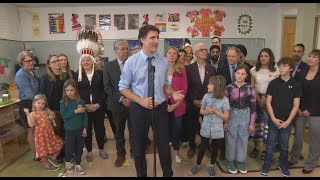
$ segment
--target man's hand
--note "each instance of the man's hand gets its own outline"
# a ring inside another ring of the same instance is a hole
[[[278,128],[279,130],[281,128],[283,121],[279,119],[275,118],[273,121],[274,123]]]
[[[201,101],[196,99],[193,101],[193,104],[198,107],[201,107]]]
[[[123,97],[121,101],[124,106],[129,107],[130,107],[131,101],[127,98]]]
[[[142,101],[141,100],[139,104],[144,107],[148,109],[152,109],[153,108],[152,105],[152,97],[146,97],[148,98],[143,98]],[[154,102],[154,107],[155,107],[160,104],[158,102]]]

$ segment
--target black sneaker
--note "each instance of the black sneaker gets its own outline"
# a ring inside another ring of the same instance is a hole
[[[281,168],[279,165],[279,170],[281,171],[283,176],[285,177],[289,177],[290,175],[290,173],[288,169],[286,168]]]

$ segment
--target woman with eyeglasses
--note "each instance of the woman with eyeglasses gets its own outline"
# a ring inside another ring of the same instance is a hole
[[[50,54],[47,59],[46,63],[47,73],[45,74],[41,77],[40,86],[40,93],[42,93],[46,95],[48,103],[48,108],[52,111],[51,114],[54,121],[52,121],[54,128],[55,134],[57,134],[60,138],[64,140],[64,124],[62,118],[60,114],[60,103],[59,103],[62,98],[63,92],[63,86],[66,80],[70,79],[69,74],[62,72],[60,61],[57,55],[53,54]],[[57,158],[58,162],[63,160],[64,154],[64,148],[62,148],[58,157]]]
[[[37,161],[41,160],[36,158],[35,150],[34,133],[34,127],[29,127],[27,121],[27,117],[23,109],[28,108],[30,112],[32,109],[32,102],[35,95],[39,93],[39,83],[40,81],[38,75],[35,73],[34,68],[35,61],[33,59],[33,54],[29,51],[22,51],[22,52],[18,54],[17,61],[17,62],[21,68],[17,72],[14,79],[14,83],[16,84],[19,94],[19,100],[20,98],[19,107],[19,113],[20,115],[19,124],[26,128],[28,128],[27,133],[28,131],[28,138],[27,136],[28,143],[33,154],[33,159]]]

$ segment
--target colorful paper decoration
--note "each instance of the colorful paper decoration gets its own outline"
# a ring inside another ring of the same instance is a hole
[[[49,32],[50,34],[61,33],[65,33],[64,17],[64,13],[50,13],[52,14],[48,14],[49,22]]]

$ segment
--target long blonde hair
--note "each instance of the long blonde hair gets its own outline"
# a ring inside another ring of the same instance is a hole
[[[66,54],[62,53],[58,55],[58,59],[59,58],[62,56],[64,56],[67,60],[66,72],[69,76],[70,80],[71,79],[73,78],[73,74],[70,67],[69,60]]]
[[[174,64],[173,67],[173,74],[177,73],[180,77],[182,74],[182,69],[184,66],[184,65],[180,63],[178,59],[179,59],[180,56],[179,51],[176,47],[172,46],[170,46],[166,51],[164,56],[167,57],[167,53],[170,49],[174,49],[176,51],[177,55],[177,59],[176,59]]]
[[[42,110],[45,110],[48,106],[48,102],[46,96],[43,94],[37,94],[34,98],[32,104],[32,111],[35,111],[36,110],[35,106],[35,102],[42,99],[46,102],[45,105],[44,109]]]

